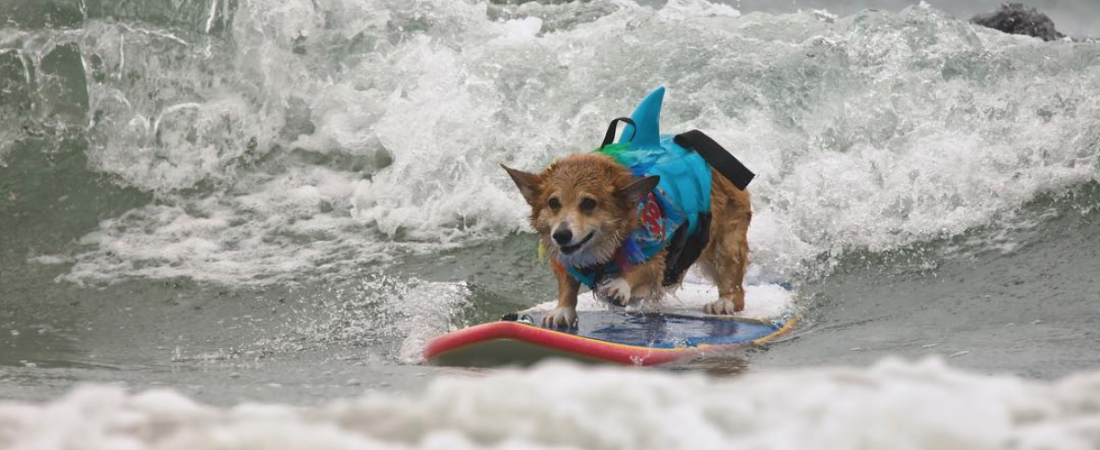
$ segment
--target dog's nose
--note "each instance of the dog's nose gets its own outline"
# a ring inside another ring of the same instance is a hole
[[[567,228],[563,228],[553,232],[552,237],[558,245],[565,245],[569,243],[572,239],[573,235],[571,231]]]

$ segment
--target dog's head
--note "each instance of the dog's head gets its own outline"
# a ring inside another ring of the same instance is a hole
[[[502,166],[509,174],[532,209],[530,222],[549,249],[552,256],[567,267],[584,267],[608,262],[626,237],[637,228],[637,206],[641,199],[654,189],[660,180],[656,175],[634,180],[630,170],[618,164],[610,157],[599,154],[581,154],[569,156],[555,162],[539,174],[529,173]]]

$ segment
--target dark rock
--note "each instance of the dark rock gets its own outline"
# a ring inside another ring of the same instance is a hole
[[[991,13],[978,15],[971,18],[970,22],[1011,34],[1027,35],[1040,38],[1046,41],[1059,40],[1066,36],[1057,31],[1053,21],[1046,15],[1033,8],[1025,6],[1019,3],[1004,3],[1000,9]]]

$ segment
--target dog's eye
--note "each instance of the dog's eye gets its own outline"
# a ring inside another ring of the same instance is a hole
[[[591,198],[584,198],[580,204],[580,208],[584,211],[590,211],[594,210],[597,206],[597,201]]]
[[[556,211],[557,210],[561,208],[561,204],[559,199],[555,197],[554,198],[550,198],[548,201],[548,205],[551,209]]]

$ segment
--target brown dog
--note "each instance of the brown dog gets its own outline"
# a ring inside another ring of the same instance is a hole
[[[545,327],[575,327],[577,298],[581,282],[569,273],[569,268],[588,267],[609,263],[626,238],[639,227],[638,206],[657,186],[660,178],[653,176],[635,179],[630,170],[604,154],[592,153],[567,156],[555,162],[538,175],[504,167],[531,208],[530,223],[538,233],[552,260],[559,290],[557,307],[542,320]],[[740,190],[711,168],[711,212],[710,237],[696,263],[704,275],[718,286],[720,298],[706,305],[704,311],[711,314],[731,314],[744,308],[743,282],[749,260],[746,235],[752,216],[748,191]],[[666,252],[662,250],[641,264],[635,265],[597,288],[597,294],[624,305],[633,298],[658,298],[663,294],[662,279],[666,263]]]

